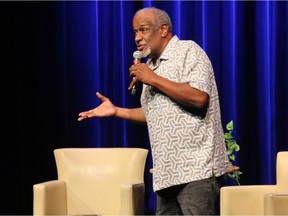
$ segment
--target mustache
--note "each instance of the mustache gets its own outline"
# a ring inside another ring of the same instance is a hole
[[[144,42],[140,42],[136,43],[137,48],[138,47],[143,46],[143,47],[147,47],[147,48],[144,53],[142,51],[142,57],[144,58],[148,56],[151,52],[151,49],[148,43]]]

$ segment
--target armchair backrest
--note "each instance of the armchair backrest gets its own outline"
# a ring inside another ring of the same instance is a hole
[[[277,185],[277,191],[279,191],[284,192],[284,191],[288,192],[288,151],[281,151],[277,153],[277,163],[276,167]]]
[[[101,214],[119,215],[121,210],[120,207],[121,203],[120,194],[121,185],[136,183],[144,183],[143,179],[146,159],[148,151],[149,150],[137,148],[65,148],[53,150],[55,157],[58,175],[58,179],[66,182],[67,206],[67,213],[72,215],[75,214],[96,214],[94,213]]]

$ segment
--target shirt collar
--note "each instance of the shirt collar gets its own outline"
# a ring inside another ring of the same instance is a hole
[[[171,48],[172,50],[175,46],[175,45],[179,40],[178,36],[176,35],[174,35],[165,48],[159,59],[158,59],[156,63],[156,67],[157,67],[162,60],[168,60],[170,56],[169,53],[171,53]],[[153,67],[152,60],[150,59],[147,60],[147,66],[148,64],[151,68],[155,67],[154,65]]]

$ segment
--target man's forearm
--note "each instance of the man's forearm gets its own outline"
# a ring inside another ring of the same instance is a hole
[[[116,107],[116,112],[115,117],[127,120],[128,121],[141,124],[146,124],[146,120],[142,108],[128,108]]]

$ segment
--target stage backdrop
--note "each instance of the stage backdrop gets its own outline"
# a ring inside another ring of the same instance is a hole
[[[223,127],[232,119],[235,123],[234,136],[241,148],[236,157],[236,164],[240,166],[243,173],[240,180],[240,184],[275,184],[275,158],[278,151],[288,150],[288,67],[287,63],[288,55],[288,2],[284,1],[125,1],[18,1],[2,1],[0,5],[0,44],[1,56],[0,61],[1,111],[0,137],[1,147],[1,197],[0,214],[32,214],[32,184],[57,178],[53,152],[55,148],[72,147],[140,147],[150,149],[147,128],[117,119],[97,119],[81,122],[77,121],[78,113],[96,106],[100,103],[94,93],[98,91],[110,98],[116,106],[133,107],[139,106],[140,87],[135,97],[127,90],[130,80],[128,69],[133,62],[132,53],[136,50],[132,28],[132,18],[137,9],[148,6],[155,6],[165,10],[170,14],[175,32],[182,39],[192,39],[204,48],[213,64],[220,97]],[[152,180],[149,171],[152,166],[150,151],[145,173],[146,189],[145,212],[149,214],[155,213],[155,195],[152,190]]]

